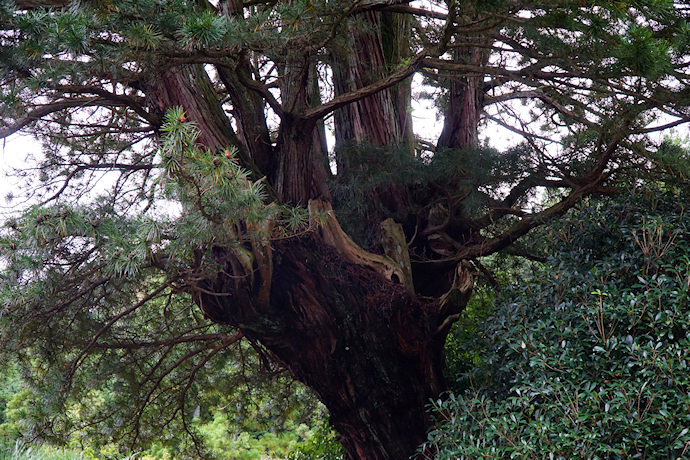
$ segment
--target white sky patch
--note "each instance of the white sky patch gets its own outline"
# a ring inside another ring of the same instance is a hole
[[[24,207],[26,203],[26,199],[22,197],[23,191],[20,187],[25,184],[22,178],[16,177],[12,174],[14,170],[30,166],[28,161],[32,156],[37,157],[41,155],[41,144],[29,135],[17,134],[2,140],[0,151],[0,216],[4,216],[12,213]],[[8,196],[13,196],[13,199],[7,200]]]

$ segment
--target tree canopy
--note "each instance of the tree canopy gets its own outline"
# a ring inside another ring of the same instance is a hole
[[[93,386],[106,381],[132,402],[83,404],[113,437],[136,446],[179,422],[190,434],[195,392],[236,368],[245,347],[253,348],[267,369],[282,369],[311,388],[326,406],[351,458],[402,458],[412,453],[429,427],[424,405],[445,389],[442,343],[467,303],[476,276],[488,276],[480,258],[502,251],[532,257],[518,241],[531,230],[561,215],[591,194],[614,193],[643,176],[661,180],[686,176],[686,155],[655,134],[689,121],[690,4],[664,0],[606,1],[552,0],[419,1],[337,0],[129,1],[0,1],[0,138],[27,132],[41,141],[43,151],[18,172],[27,182],[15,197],[20,203],[3,228],[0,333],[3,351],[20,356],[47,394],[86,398]],[[438,107],[442,124],[439,139],[426,139],[415,128],[411,110],[412,95],[430,97]],[[524,142],[505,151],[489,144],[497,124],[523,137]],[[72,429],[68,419],[45,414],[39,434],[60,437]],[[67,407],[62,396],[51,401],[56,409]],[[328,143],[327,126],[336,141]],[[425,86],[411,84],[416,75]]]

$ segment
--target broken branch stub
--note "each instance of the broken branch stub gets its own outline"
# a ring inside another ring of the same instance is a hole
[[[338,253],[351,263],[368,267],[390,280],[403,285],[411,291],[412,290],[411,279],[409,285],[406,280],[408,276],[400,265],[394,260],[386,256],[371,253],[361,248],[343,231],[336,218],[330,203],[319,199],[309,200],[308,208],[310,217],[316,224],[316,230],[323,239],[325,243],[335,248]],[[326,215],[325,219],[317,218],[323,215]],[[406,244],[403,251],[407,251]]]

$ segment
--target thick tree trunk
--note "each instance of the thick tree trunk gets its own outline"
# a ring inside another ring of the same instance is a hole
[[[178,106],[184,108],[188,119],[196,124],[200,133],[199,141],[211,150],[219,151],[231,145],[236,145],[240,144],[225,113],[217,99],[212,83],[201,65],[191,65],[169,70],[158,79],[151,81],[147,88],[148,99],[155,107],[151,108],[162,114],[169,108]]]
[[[484,102],[483,75],[458,75],[451,79],[449,99],[444,112],[444,125],[436,146],[441,149],[446,148],[453,149],[472,148],[478,146],[478,130]],[[481,47],[470,46],[456,47],[453,52],[454,61],[459,63],[473,65],[479,67],[486,64],[488,53]],[[488,43],[488,39],[484,37],[472,37],[472,41],[482,44]]]
[[[283,261],[274,280],[271,300],[291,311],[286,326],[297,335],[296,340],[287,342],[283,337],[268,345],[297,378],[315,391],[329,410],[332,422],[351,457],[358,459],[406,459],[424,439],[428,423],[424,406],[443,389],[442,369],[434,359],[441,351],[438,341],[433,341],[435,305],[420,302],[402,287],[373,275],[369,269],[348,265],[311,241],[303,241],[298,249],[293,245],[280,250]],[[321,286],[318,290],[310,292],[310,286]]]
[[[321,153],[317,148],[320,144],[317,135],[317,124],[315,120],[308,120],[290,115],[285,115],[282,120],[274,158],[274,162],[270,179],[282,201],[292,205],[306,205],[309,199],[322,197],[327,198],[329,194],[326,184],[327,175],[324,163],[319,157]]]
[[[385,278],[369,267],[348,261],[318,235],[312,234],[274,244],[270,304],[259,305],[250,283],[242,284],[241,277],[233,276],[233,254],[219,251],[219,259],[225,263],[225,271],[198,293],[198,302],[208,317],[241,328],[247,337],[260,342],[288,368],[294,377],[313,389],[328,409],[334,426],[341,435],[341,440],[351,459],[406,459],[424,439],[429,420],[424,407],[444,389],[442,347],[447,331],[440,322],[448,313],[439,303],[421,300],[400,284]],[[223,294],[215,296],[206,292]]]
[[[239,150],[239,156],[243,165],[255,173],[256,180],[267,174],[280,200],[287,204],[304,205],[312,198],[328,198],[326,162],[323,157],[328,153],[321,150],[323,143],[319,136],[318,120],[310,120],[286,113],[282,119],[276,147],[265,144],[267,140],[263,136],[255,137],[253,142],[244,143],[236,134],[214,91],[211,81],[202,66],[195,65],[172,69],[147,87],[148,97],[157,112],[163,113],[170,107],[181,106],[189,120],[195,123],[200,133],[199,142],[211,150],[219,153],[229,146],[236,146]],[[240,127],[252,125],[252,116],[263,110],[263,102],[252,97],[238,87],[234,94],[241,96],[235,105],[245,107],[238,113],[249,114],[250,119],[237,122]],[[297,94],[296,106],[304,108],[309,107],[309,94],[304,96]],[[263,133],[263,127],[255,126],[250,132],[258,134]],[[254,158],[262,162],[262,169],[253,162]],[[227,73],[224,78],[232,78],[231,74]],[[251,101],[259,106],[251,106]],[[230,86],[238,84],[233,81]]]
[[[218,99],[209,76],[201,65],[190,65],[171,69],[156,79],[152,79],[146,86],[147,98],[150,102],[150,109],[162,115],[171,107],[183,107],[188,120],[195,123],[200,133],[199,142],[211,150],[219,153],[230,146],[236,146],[239,152],[239,157],[245,167],[259,177],[261,173],[252,160],[252,156],[247,147],[237,136],[234,131],[231,123]]]
[[[209,320],[239,328],[251,340],[259,342],[299,380],[314,390],[331,414],[331,419],[351,459],[407,459],[425,438],[429,422],[425,409],[430,399],[437,397],[444,388],[442,347],[449,327],[446,320],[464,307],[471,289],[471,281],[457,284],[456,293],[438,301],[423,299],[412,292],[409,258],[395,259],[363,251],[344,234],[330,212],[330,219],[315,232],[281,241],[269,241],[271,222],[266,222],[266,231],[250,234],[244,248],[214,247],[214,259],[199,263],[223,267],[214,278],[190,287],[196,302]],[[316,121],[283,113],[270,181],[285,203],[306,204],[309,197],[321,196],[323,165],[314,154]],[[208,75],[199,67],[171,71],[161,83],[150,91],[162,109],[180,104],[202,130],[201,140],[211,148],[224,147],[234,136],[226,116],[209,87]],[[391,254],[406,255],[407,247],[403,235],[388,240]],[[294,93],[286,102],[307,107],[309,101]],[[315,211],[329,211],[328,207],[320,206]],[[249,252],[253,266],[247,266]]]
[[[341,181],[346,181],[353,175],[377,174],[367,169],[372,165],[362,160],[357,149],[359,144],[367,144],[386,148],[380,151],[388,158],[381,158],[381,163],[391,160],[390,149],[404,149],[404,154],[413,157],[415,149],[411,112],[411,77],[398,84],[334,111],[334,122],[336,143],[335,154],[338,176]],[[335,96],[356,90],[388,75],[410,55],[410,32],[409,17],[403,14],[373,11],[368,11],[356,18],[366,23],[365,27],[351,22],[348,49],[334,50],[331,56]],[[399,185],[391,184],[373,191],[379,204],[391,212],[400,212],[409,205],[408,191]],[[368,220],[379,222],[385,218],[379,206],[364,211]]]
[[[272,151],[272,147],[268,128],[266,124],[265,105],[262,98],[248,89],[241,83],[242,79],[252,79],[249,70],[250,66],[247,58],[243,58],[242,65],[234,69],[225,68],[220,66],[217,67],[219,77],[224,85],[232,102],[233,115],[237,125],[237,136],[246,148],[261,174],[268,174]]]
[[[360,19],[366,22],[366,27],[350,24],[351,35],[348,49],[334,51],[332,55],[333,81],[336,96],[364,87],[374,81],[387,75],[409,55],[409,26],[404,15],[370,11],[363,14]],[[334,118],[336,145],[341,146],[351,143],[367,142],[377,146],[390,146],[397,143],[406,144],[413,154],[413,133],[410,107],[411,79],[408,79],[391,88],[382,91],[335,111]],[[336,151],[336,158],[339,174],[346,174],[352,166],[348,160],[347,155]]]
[[[327,185],[326,157],[327,153],[324,149],[324,139],[320,138],[320,120],[301,116],[307,109],[319,103],[318,96],[313,87],[316,78],[314,65],[301,59],[288,59],[282,71],[281,86],[281,104],[284,108],[273,158],[269,178],[282,201],[287,204],[304,206],[313,198],[329,198],[330,194]]]
[[[222,81],[232,102],[234,118],[236,122],[238,138],[242,141],[259,171],[264,175],[269,173],[270,163],[272,155],[272,146],[268,127],[266,121],[265,104],[261,96],[246,87],[243,83],[252,79],[254,72],[249,57],[242,53],[232,67],[216,66],[220,80]],[[218,4],[219,8],[224,15],[231,17],[242,17],[244,13],[244,6],[242,0],[220,0]]]

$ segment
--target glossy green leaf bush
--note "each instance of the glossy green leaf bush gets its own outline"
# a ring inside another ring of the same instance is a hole
[[[485,342],[469,344],[478,353],[485,353],[486,368],[478,372],[493,376],[489,383],[476,384],[468,390],[433,404],[438,423],[425,446],[438,459],[540,459],[689,458],[690,446],[690,217],[685,207],[688,197],[648,192],[634,192],[586,205],[546,231],[553,251],[548,263],[531,278],[508,288],[499,297],[494,315],[483,324]]]

